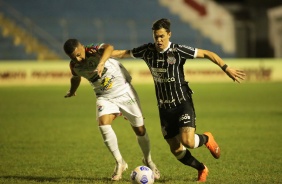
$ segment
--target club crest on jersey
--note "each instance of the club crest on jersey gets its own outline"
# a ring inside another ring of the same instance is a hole
[[[167,62],[170,64],[175,64],[176,62],[176,60],[174,56],[173,51],[171,48],[167,54]]]

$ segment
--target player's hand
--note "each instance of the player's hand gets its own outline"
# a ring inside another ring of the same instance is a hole
[[[101,78],[103,70],[104,70],[104,63],[102,63],[100,62],[97,67],[96,70],[100,78]]]
[[[75,91],[74,93],[71,93],[69,90],[66,95],[63,97],[68,98],[73,96],[77,96],[76,95]]]
[[[95,56],[97,52],[97,50],[93,48],[89,47],[90,48],[86,48],[86,52],[90,55]]]
[[[240,80],[244,80],[246,75],[244,72],[245,71],[229,68],[231,67],[227,67],[225,71],[226,74],[235,82],[241,83],[240,82]]]

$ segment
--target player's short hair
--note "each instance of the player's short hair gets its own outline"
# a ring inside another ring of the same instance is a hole
[[[171,24],[169,19],[161,18],[163,19],[160,19],[154,22],[152,28],[153,32],[154,31],[164,28],[167,32],[170,32],[170,26]]]
[[[79,41],[76,39],[69,39],[65,42],[64,47],[64,49],[65,53],[69,55],[73,53],[75,49],[79,44]]]

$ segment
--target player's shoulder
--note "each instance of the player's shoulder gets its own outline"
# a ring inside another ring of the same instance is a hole
[[[148,43],[148,46],[147,46],[149,50],[154,51],[156,51],[156,48],[154,43]]]
[[[91,43],[87,45],[84,47],[87,49],[93,49],[97,50],[105,44],[103,43]]]
[[[139,46],[139,48],[152,50],[155,49],[154,43],[146,43],[144,44]]]
[[[148,50],[149,51],[156,51],[156,49],[155,44],[150,42],[151,43],[147,43],[140,46],[139,49],[144,51]]]
[[[195,51],[195,47],[190,46],[182,44],[178,44],[172,43],[172,47],[175,48],[177,48],[181,50],[188,50],[186,49],[190,50]]]
[[[115,72],[119,72],[119,70],[118,69],[123,67],[121,66],[123,66],[121,62],[113,58],[109,58],[107,61],[106,63],[105,61],[105,67],[111,68],[115,68],[114,69]]]

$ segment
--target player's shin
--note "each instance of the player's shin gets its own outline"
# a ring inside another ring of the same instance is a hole
[[[205,167],[203,163],[201,163],[195,158],[191,155],[190,151],[183,147],[183,149],[181,153],[176,156],[176,157],[179,161],[185,165],[191,166],[192,167],[198,170],[203,170]]]
[[[102,135],[102,137],[104,141],[104,143],[109,150],[112,154],[116,161],[121,163],[122,161],[122,157],[118,147],[118,141],[115,133],[111,126],[112,125],[101,125],[103,126],[99,126],[100,131]]]
[[[147,132],[146,132],[144,136],[137,136],[137,140],[139,145],[141,149],[145,160],[149,162],[150,160],[151,162],[150,147],[150,140],[148,135]]]

